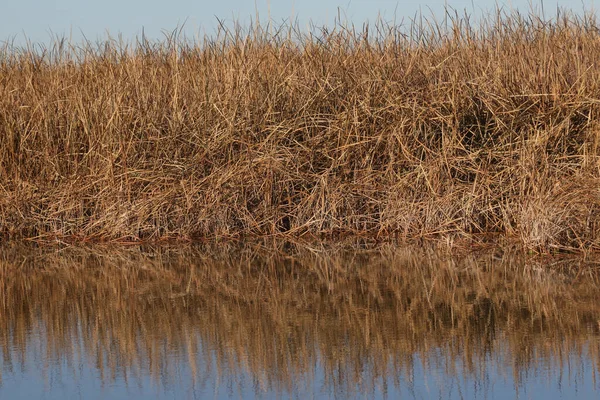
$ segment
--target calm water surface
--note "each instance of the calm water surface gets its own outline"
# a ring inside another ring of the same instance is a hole
[[[595,398],[599,396],[600,342],[600,265],[589,260],[534,258],[509,249],[451,257],[432,250],[389,246],[303,245],[278,243],[266,245],[209,245],[182,247],[116,248],[38,247],[12,244],[0,247],[0,398],[113,398],[302,398],[415,398],[548,399]]]

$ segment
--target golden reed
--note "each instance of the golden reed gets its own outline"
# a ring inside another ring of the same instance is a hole
[[[12,245],[0,251],[0,347],[2,355],[0,372],[9,375],[24,365],[33,365],[49,374],[55,365],[65,365],[71,376],[79,376],[81,365],[93,369],[104,382],[124,379],[133,383],[145,376],[151,376],[159,387],[175,380],[183,364],[198,385],[217,373],[224,381],[246,373],[254,378],[262,390],[293,391],[297,382],[315,380],[321,367],[325,386],[369,392],[383,380],[409,379],[416,367],[427,371],[443,367],[444,374],[484,381],[487,371],[494,368],[499,376],[512,377],[516,387],[528,376],[562,370],[568,364],[572,374],[585,359],[596,369],[600,366],[599,338],[600,296],[597,264],[570,260],[541,261],[510,249],[452,257],[419,247],[400,249],[390,245],[356,251],[356,246],[266,243],[243,247],[230,243],[224,245],[128,248],[64,248]],[[31,363],[30,354],[38,354],[49,362]]]
[[[76,46],[59,40],[47,47],[18,48],[7,44],[0,52],[0,233],[9,238],[69,238],[77,240],[145,240],[211,238],[250,235],[312,236],[359,235],[408,238],[439,237],[452,239],[490,233],[512,238],[533,249],[587,250],[600,248],[600,33],[594,15],[577,16],[563,11],[550,20],[534,15],[505,14],[500,11],[474,24],[466,17],[448,17],[442,21],[418,20],[400,27],[380,22],[359,30],[344,24],[306,34],[293,25],[222,29],[213,37],[194,43],[174,35],[161,42],[141,41],[133,46],[110,40]]]

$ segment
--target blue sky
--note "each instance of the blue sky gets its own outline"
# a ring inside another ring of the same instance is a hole
[[[21,0],[17,1],[5,1],[0,12],[0,41],[14,39],[15,43],[23,43],[25,37],[34,42],[50,42],[51,34],[69,37],[76,42],[81,40],[83,35],[92,40],[105,38],[108,31],[114,38],[120,33],[126,41],[133,39],[143,31],[149,39],[161,39],[164,30],[169,31],[185,23],[185,32],[188,36],[212,34],[217,26],[217,18],[230,22],[235,18],[245,24],[258,12],[261,20],[267,20],[269,16],[276,22],[292,17],[298,20],[301,26],[307,26],[310,20],[317,25],[330,24],[340,9],[347,20],[359,25],[368,20],[373,21],[378,14],[391,21],[396,14],[396,20],[413,17],[420,9],[426,14],[442,14],[445,3],[458,10],[466,10],[476,15],[482,11],[494,9],[495,3],[523,11],[530,9],[530,0],[428,0],[281,0],[214,0],[210,1],[188,0],[118,0],[89,1],[72,0]],[[558,5],[579,12],[585,8],[589,10],[594,6],[593,0],[546,0],[543,7],[552,14]],[[541,4],[538,0],[534,4]]]

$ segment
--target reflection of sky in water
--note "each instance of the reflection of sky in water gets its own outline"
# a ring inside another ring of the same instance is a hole
[[[570,353],[559,362],[550,360],[546,366],[532,367],[521,374],[517,385],[512,370],[505,367],[511,361],[504,359],[502,354],[492,354],[476,374],[464,373],[462,362],[449,360],[440,349],[433,349],[425,359],[415,354],[412,373],[393,373],[395,367],[390,363],[387,369],[390,373],[374,382],[363,382],[347,384],[349,377],[339,376],[326,378],[323,366],[317,359],[313,370],[294,382],[291,393],[282,388],[277,389],[277,383],[269,382],[267,377],[253,376],[247,368],[222,368],[219,374],[219,363],[212,349],[204,349],[202,341],[198,352],[212,355],[200,359],[195,376],[190,367],[188,353],[183,349],[164,349],[167,359],[159,370],[151,375],[134,371],[130,368],[117,368],[114,376],[103,376],[92,360],[86,358],[82,343],[72,343],[72,354],[47,358],[47,349],[42,345],[44,332],[30,332],[37,338],[30,341],[24,360],[17,349],[13,349],[13,363],[3,363],[0,398],[19,398],[62,399],[69,398],[126,399],[130,398],[183,399],[273,398],[290,397],[302,399],[313,398],[347,398],[474,399],[478,398],[493,399],[519,398],[524,399],[555,399],[594,398],[600,386],[597,382],[596,369],[591,358]],[[366,378],[370,371],[362,371]]]

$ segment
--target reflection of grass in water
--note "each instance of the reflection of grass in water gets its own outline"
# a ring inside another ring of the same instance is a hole
[[[426,362],[426,369],[441,368],[447,373],[482,378],[485,363],[493,360],[504,373],[512,373],[518,383],[522,374],[543,368],[554,368],[565,362],[569,354],[599,362],[598,347],[588,344],[590,335],[597,336],[600,307],[597,274],[591,265],[575,265],[567,261],[533,261],[514,251],[448,258],[433,251],[384,246],[374,250],[347,251],[343,246],[306,245],[238,246],[232,244],[191,248],[99,249],[68,248],[60,251],[16,246],[4,249],[0,263],[0,292],[2,320],[0,335],[4,371],[23,363],[26,348],[33,346],[46,352],[48,358],[64,360],[74,368],[82,358],[94,363],[104,381],[149,374],[162,383],[178,374],[171,353],[176,352],[186,359],[199,384],[213,372],[225,378],[246,369],[259,381],[262,389],[291,390],[298,379],[313,380],[317,359],[324,368],[326,383],[344,390],[371,390],[381,378],[401,375],[410,376],[417,356]],[[38,344],[32,332],[47,332]]]

